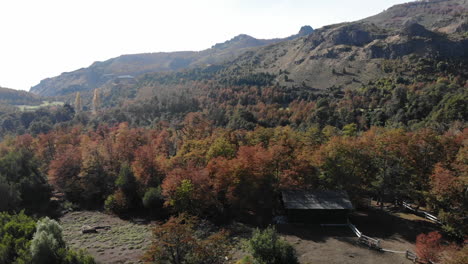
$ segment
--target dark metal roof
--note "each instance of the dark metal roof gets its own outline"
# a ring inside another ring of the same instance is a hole
[[[349,209],[353,209],[353,207],[346,192],[344,191],[318,191],[296,190],[286,190],[282,192],[282,198],[284,205],[285,209],[313,210],[332,210]]]

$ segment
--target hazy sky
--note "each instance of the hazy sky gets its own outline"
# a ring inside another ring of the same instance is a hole
[[[165,51],[192,50],[202,50],[210,47],[216,43],[223,42],[241,33],[248,34],[257,38],[267,38],[284,37],[294,34],[304,25],[310,25],[315,28],[334,23],[357,20],[378,13],[395,4],[408,2],[408,0],[175,0],[30,0],[0,0],[0,86],[10,88],[27,90],[42,79],[55,76],[61,73],[88,66],[95,61],[101,61],[124,54]]]

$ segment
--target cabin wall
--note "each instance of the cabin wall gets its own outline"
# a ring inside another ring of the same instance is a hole
[[[315,209],[317,210],[286,210],[289,222],[294,223],[302,223],[325,224],[342,224],[347,223],[348,213],[349,215],[349,210],[327,210],[319,209],[321,210]]]

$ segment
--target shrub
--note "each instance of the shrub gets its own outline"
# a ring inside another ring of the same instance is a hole
[[[67,250],[69,251],[66,251],[64,256],[63,259],[63,263],[66,264],[94,264],[96,263],[94,259],[84,251],[82,250],[81,250],[77,252],[72,250]]]
[[[250,256],[245,256],[240,260],[235,263],[237,264],[257,264],[257,262]]]

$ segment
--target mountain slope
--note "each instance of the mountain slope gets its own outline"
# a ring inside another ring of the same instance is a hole
[[[468,28],[468,0],[428,0],[424,1],[417,1],[393,6],[387,10],[377,15],[364,19],[363,21],[373,23],[381,27],[396,29],[408,22],[416,22],[433,31],[448,33],[461,32],[466,32]]]
[[[198,52],[191,51],[164,53],[149,53],[128,55],[124,55],[102,62],[95,62],[90,67],[81,69],[71,72],[63,73],[59,76],[43,80],[37,85],[31,88],[31,92],[37,94],[46,96],[61,95],[98,88],[108,82],[118,79],[132,79],[141,74],[149,72],[159,72],[174,71],[190,67],[202,65],[221,63],[226,60],[231,59],[250,49],[304,36],[314,31],[310,26],[303,26],[298,34],[282,39],[273,39],[269,40],[261,39],[257,39],[247,35],[239,35],[228,41],[221,43],[215,45],[209,49]]]
[[[399,29],[392,29],[381,27],[366,21],[335,25],[316,30],[309,36],[294,40],[275,44],[245,53],[226,66],[233,73],[244,75],[252,73],[266,73],[278,75],[274,81],[284,86],[305,86],[320,89],[332,87],[342,87],[355,88],[375,79],[387,75],[384,65],[384,60],[399,60],[411,56],[434,58],[442,60],[468,60],[468,39],[466,35],[452,34],[447,35],[431,31],[421,25],[414,22],[408,22]]]

